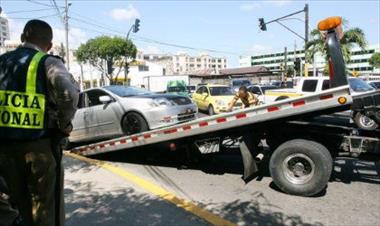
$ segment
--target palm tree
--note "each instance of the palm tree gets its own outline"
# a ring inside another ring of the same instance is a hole
[[[349,62],[351,58],[351,49],[354,45],[358,45],[362,49],[366,48],[367,42],[363,30],[359,28],[351,28],[345,32],[341,40],[340,40],[342,52],[345,62]],[[323,54],[326,58],[326,61],[329,57],[327,51],[326,44],[325,46],[325,41],[322,37],[319,30],[314,29],[311,33],[312,40],[306,43],[306,61],[311,62],[314,54],[318,52]]]

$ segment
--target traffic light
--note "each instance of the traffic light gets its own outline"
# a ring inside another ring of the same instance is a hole
[[[259,18],[259,26],[262,31],[266,31],[267,30],[266,25],[264,21],[264,18]]]
[[[139,31],[140,21],[140,19],[135,19],[135,22],[133,28],[133,32],[136,33]]]
[[[301,64],[301,60],[298,58],[296,58],[294,62],[294,70],[298,72],[299,70],[300,72]]]

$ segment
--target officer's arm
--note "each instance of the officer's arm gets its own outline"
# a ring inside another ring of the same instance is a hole
[[[75,81],[73,77],[67,70],[62,60],[52,56],[49,56],[46,60],[45,64],[46,68],[46,73],[48,80],[49,84],[52,88],[50,93],[53,95],[52,100],[56,102],[58,113],[58,125],[61,130],[65,131],[70,124],[73,118],[76,111],[79,97],[79,86]]]

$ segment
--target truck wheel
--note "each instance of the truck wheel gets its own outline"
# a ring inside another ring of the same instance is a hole
[[[333,162],[330,152],[322,145],[316,142],[302,139],[294,139],[296,140],[291,140],[284,143],[277,148],[271,157],[269,165],[271,177],[276,185],[283,191],[289,194],[304,196],[312,196],[322,191],[326,186],[331,175]]]
[[[215,114],[214,107],[211,105],[209,105],[208,110],[208,114],[211,116]]]
[[[125,134],[129,135],[132,134],[143,132],[149,130],[149,128],[146,121],[145,120],[141,115],[135,112],[129,112],[123,117],[122,124],[122,128]]]
[[[354,117],[354,119],[353,119],[356,125],[360,128],[364,130],[374,130],[378,128],[378,124],[372,119],[368,117],[360,112],[357,112]]]
[[[274,100],[276,101],[285,100],[283,99],[287,99],[290,97],[286,96],[279,96],[281,97],[278,97]]]

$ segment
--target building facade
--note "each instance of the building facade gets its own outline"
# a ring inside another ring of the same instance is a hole
[[[165,74],[180,75],[191,74],[195,72],[210,69],[214,70],[216,74],[221,70],[227,68],[227,62],[226,58],[221,58],[209,56],[208,54],[202,54],[198,56],[192,56],[186,53],[182,53],[178,54],[143,54],[143,59],[147,61],[153,62],[159,64],[165,68]]]
[[[369,58],[375,53],[380,53],[380,44],[375,45],[370,45],[364,50],[357,47],[351,49],[351,60],[347,64],[347,69],[351,71],[355,71],[362,74],[375,73],[379,73],[380,69],[372,67],[369,63]],[[284,51],[280,52],[279,52],[250,56],[244,56],[239,59],[239,63],[241,67],[254,66],[264,66],[273,71],[277,71],[281,69],[284,64]],[[287,56],[287,66],[294,66],[295,58],[300,58],[304,63],[305,57],[304,50],[298,50],[294,51],[288,51]],[[316,69],[322,72],[326,64],[325,57],[318,53],[314,57],[315,62],[314,64]],[[309,70],[313,70],[313,66],[311,63],[308,67]]]
[[[10,38],[10,34],[8,22],[8,19],[4,17],[0,16],[0,46],[4,46],[5,42],[5,40],[9,40]]]

